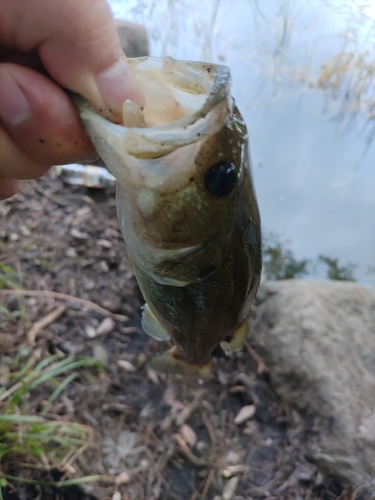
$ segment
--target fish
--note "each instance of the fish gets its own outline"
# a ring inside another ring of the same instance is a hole
[[[230,71],[226,66],[207,63],[175,60],[169,57],[157,58],[146,57],[128,60],[131,68],[145,95],[145,105],[143,111],[132,101],[125,101],[123,108],[123,124],[115,124],[98,114],[82,98],[74,99],[85,128],[98,153],[117,181],[116,196],[117,212],[129,259],[145,301],[142,313],[142,327],[147,334],[160,341],[172,340],[172,348],[151,360],[151,366],[160,372],[181,374],[205,380],[210,379],[212,350],[219,344],[227,355],[242,348],[248,331],[247,316],[259,285],[262,265],[260,216],[252,178],[247,128],[230,92]]]

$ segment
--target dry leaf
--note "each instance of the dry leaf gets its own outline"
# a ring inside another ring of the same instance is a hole
[[[132,372],[136,371],[136,367],[133,364],[126,360],[119,360],[118,359],[117,364],[118,367],[123,369],[128,372]]]
[[[86,336],[88,339],[92,339],[96,337],[97,333],[95,328],[91,325],[86,325],[84,328]]]
[[[155,370],[149,367],[147,367],[147,375],[150,381],[156,385],[160,384],[159,383],[159,380],[158,375]]]
[[[241,424],[247,420],[253,417],[256,411],[256,408],[254,404],[250,405],[243,406],[236,416],[234,420],[235,425],[239,425]]]
[[[110,248],[112,247],[112,243],[108,240],[104,239],[100,239],[95,243],[100,246],[106,248]]]
[[[129,483],[131,479],[130,475],[127,472],[123,471],[117,476],[115,481],[116,485],[120,485]]]
[[[180,435],[189,446],[191,448],[192,448],[196,445],[197,441],[197,436],[195,432],[191,427],[186,424],[183,424],[180,429],[179,432]]]
[[[74,228],[73,227],[70,231],[71,236],[78,239],[88,239],[89,237],[90,236],[86,233],[81,232]]]
[[[222,496],[223,500],[231,500],[233,499],[239,482],[239,478],[238,476],[234,476],[227,482],[223,490]]]
[[[247,466],[243,465],[232,465],[227,467],[222,471],[222,473],[223,477],[228,478],[230,478],[237,474],[245,472],[247,470]]]
[[[109,333],[113,330],[115,326],[115,322],[112,318],[108,317],[106,317],[99,325],[96,330],[97,335],[104,335]]]

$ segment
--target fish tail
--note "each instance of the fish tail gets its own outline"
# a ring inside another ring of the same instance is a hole
[[[191,364],[177,357],[177,351],[176,347],[172,347],[170,350],[152,359],[149,366],[162,373],[171,374],[180,374],[190,378],[196,379],[209,380],[211,375],[211,362],[201,365]]]

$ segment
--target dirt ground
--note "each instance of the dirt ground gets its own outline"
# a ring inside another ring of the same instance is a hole
[[[95,436],[93,446],[77,457],[70,477],[100,473],[104,479],[83,487],[73,487],[68,490],[24,485],[9,487],[3,494],[5,499],[175,500],[330,499],[350,500],[351,494],[332,479],[321,475],[304,457],[306,435],[302,419],[296,412],[279,401],[270,383],[266,368],[262,363],[263,328],[253,311],[252,330],[244,350],[229,359],[218,349],[214,352],[212,381],[202,384],[187,382],[180,377],[160,376],[146,366],[152,356],[170,347],[150,339],[140,328],[140,309],[142,298],[127,262],[125,246],[121,237],[115,212],[114,188],[98,191],[64,185],[52,172],[37,182],[25,182],[21,193],[0,205],[0,262],[16,270],[21,289],[36,292],[31,296],[0,295],[0,302],[12,311],[25,306],[23,317],[7,322],[0,335],[2,363],[8,362],[23,349],[40,358],[58,352],[68,355],[80,353],[97,359],[107,367],[105,372],[84,368],[59,397],[49,412],[49,417],[78,422],[91,426]],[[58,471],[27,471],[13,463],[18,476],[58,480],[61,476]],[[45,393],[34,391],[30,409],[36,413]],[[235,418],[244,405],[254,415],[240,424]],[[47,290],[71,295],[70,301],[49,295]],[[104,313],[91,308],[92,302],[109,311]],[[126,316],[128,320],[120,321],[110,313]],[[81,303],[75,299],[84,299],[91,303]]]

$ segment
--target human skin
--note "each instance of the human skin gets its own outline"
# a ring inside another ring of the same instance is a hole
[[[0,0],[0,199],[8,198],[17,192],[22,180],[39,178],[53,165],[88,160],[95,157],[96,153],[84,130],[74,107],[64,89],[78,93],[88,100],[100,113],[113,121],[119,121],[121,106],[125,99],[130,99],[143,106],[143,96],[131,72],[122,50],[109,7],[106,0]]]

